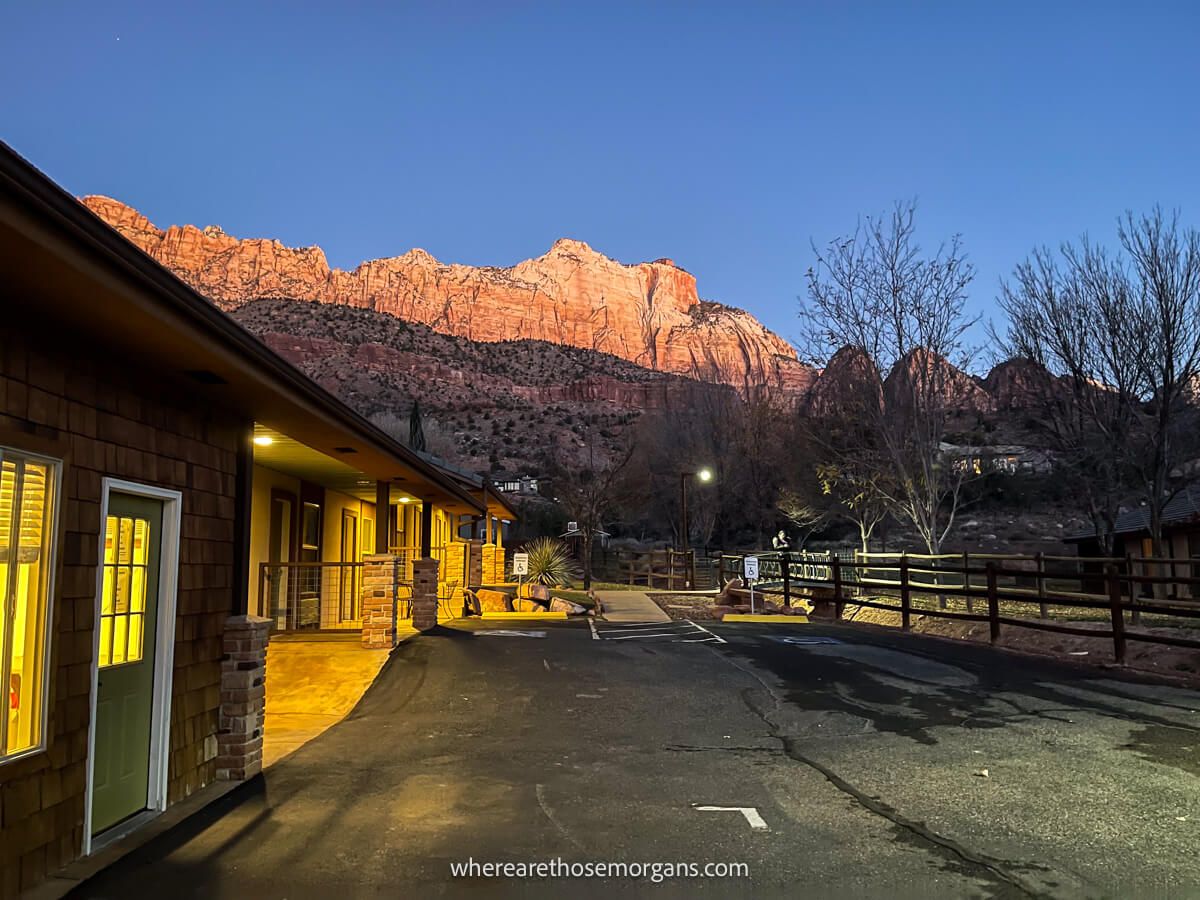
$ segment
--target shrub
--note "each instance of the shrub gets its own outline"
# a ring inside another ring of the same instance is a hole
[[[524,549],[528,556],[528,581],[549,586],[569,586],[574,578],[578,577],[578,568],[567,547],[562,541],[549,537],[539,537],[529,542]]]

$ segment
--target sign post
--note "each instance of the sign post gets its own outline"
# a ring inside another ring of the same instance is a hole
[[[754,612],[754,582],[759,578],[759,559],[755,556],[748,556],[743,558],[743,573],[750,590],[750,609],[752,615]]]
[[[519,586],[523,587],[523,578],[528,575],[528,553],[515,553],[513,556],[513,574],[519,577]],[[518,598],[521,592],[519,587],[518,594]]]

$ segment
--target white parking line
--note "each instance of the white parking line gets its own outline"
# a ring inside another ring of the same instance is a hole
[[[707,634],[708,634],[719,643],[728,643],[724,639],[705,628],[690,620],[685,620]]]
[[[762,831],[769,830],[768,825],[759,813],[755,807],[735,807],[713,806],[695,806],[696,811],[705,811],[738,812],[742,814],[752,829]]]
[[[651,633],[643,633],[627,634],[605,637],[604,640],[622,640],[643,638],[664,637],[674,637],[679,636],[677,632],[653,632]]]
[[[589,617],[587,620],[590,628],[593,640],[600,640],[599,636],[597,632],[596,626],[593,618]]]

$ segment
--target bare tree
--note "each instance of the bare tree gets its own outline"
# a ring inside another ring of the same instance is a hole
[[[1127,449],[1136,429],[1136,368],[1127,330],[1130,319],[1127,294],[1111,291],[1108,256],[1085,241],[1081,248],[1063,247],[1063,266],[1044,247],[1017,266],[1011,281],[1002,282],[1000,304],[1008,318],[1007,336],[999,342],[1007,354],[1031,360],[1029,392],[1040,414],[1036,420],[1056,451],[1059,474],[1068,479],[1083,500],[1105,555],[1113,553],[1115,528],[1122,498],[1131,486]]]
[[[1193,229],[1181,233],[1176,212],[1168,220],[1157,206],[1150,215],[1136,219],[1128,212],[1119,226],[1119,239],[1131,262],[1128,269],[1119,269],[1122,289],[1132,296],[1135,313],[1138,386],[1149,420],[1144,439],[1148,452],[1139,455],[1137,468],[1147,499],[1152,537],[1158,557],[1172,555],[1163,543],[1162,516],[1165,505],[1185,486],[1197,448],[1195,418],[1188,399],[1200,377],[1200,233]]]
[[[1119,221],[1118,238],[1122,253],[1112,255],[1083,238],[1078,245],[1063,244],[1057,258],[1045,247],[1017,266],[1011,282],[1002,282],[1000,304],[1008,319],[1004,349],[1040,364],[1047,370],[1037,391],[1045,412],[1046,426],[1085,499],[1104,552],[1113,552],[1115,524],[1122,496],[1134,485],[1146,500],[1156,555],[1169,555],[1162,543],[1162,509],[1190,479],[1197,448],[1195,412],[1189,400],[1200,377],[1200,232],[1180,230],[1177,214],[1168,218],[1158,207],[1150,215],[1136,218],[1129,212]]]
[[[973,385],[959,369],[969,364],[970,352],[964,337],[973,322],[965,313],[966,290],[974,276],[974,267],[967,261],[958,236],[924,256],[915,236],[915,204],[897,204],[890,215],[866,219],[852,234],[831,241],[823,250],[813,246],[818,262],[807,272],[807,299],[801,298],[800,316],[805,325],[808,349],[818,363],[845,349],[861,357],[881,382],[858,401],[857,410],[879,444],[877,487],[894,516],[911,523],[931,554],[936,554],[953,526],[959,506],[965,471],[950,464],[941,450],[949,416],[966,401]]]
[[[783,489],[775,505],[781,514],[801,533],[795,549],[802,550],[810,536],[828,520],[830,512],[829,508],[790,489]]]
[[[553,477],[559,502],[570,518],[577,523],[581,542],[580,554],[585,590],[590,590],[592,581],[592,556],[594,540],[601,532],[607,519],[626,499],[626,484],[623,474],[634,453],[635,445],[631,440],[614,453],[606,454],[597,445],[596,440],[589,431],[580,463],[569,470],[560,471]]]
[[[888,498],[891,493],[883,483],[886,473],[875,467],[840,467],[834,463],[817,466],[817,477],[823,491],[829,498],[838,514],[855,525],[858,529],[861,552],[868,553],[874,532],[888,515]]]

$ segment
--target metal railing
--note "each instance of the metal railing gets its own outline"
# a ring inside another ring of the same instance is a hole
[[[323,562],[261,562],[259,570],[259,607],[276,632],[352,631],[362,629],[362,562]],[[462,614],[462,588],[467,585],[471,547],[467,543],[458,543],[431,548],[431,556],[439,562],[438,592],[439,616],[452,619]],[[411,546],[393,546],[388,550],[394,556],[395,614],[398,621],[412,618],[413,563],[421,557],[420,548]]]
[[[276,631],[304,631],[353,630],[361,628],[362,562],[267,562],[260,564],[259,583],[260,606]]]

